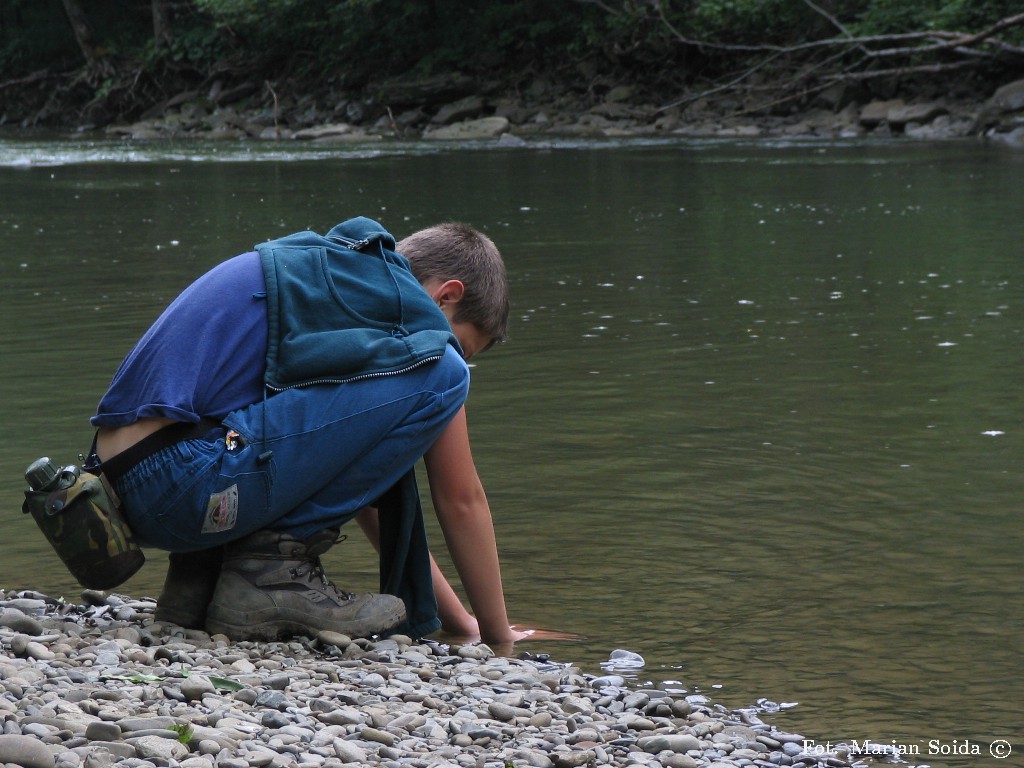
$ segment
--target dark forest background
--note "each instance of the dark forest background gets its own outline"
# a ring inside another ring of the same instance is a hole
[[[0,123],[27,127],[87,122],[94,125],[136,118],[187,89],[273,100],[283,90],[323,99],[402,100],[395,82],[447,84],[455,98],[470,92],[520,94],[541,81],[598,98],[617,85],[630,84],[638,97],[659,106],[688,98],[687,94],[740,94],[752,113],[797,108],[827,88],[852,87],[879,98],[910,89],[954,98],[984,100],[996,86],[1024,73],[1024,14],[1019,0],[515,0],[421,0],[3,0],[0,4]]]

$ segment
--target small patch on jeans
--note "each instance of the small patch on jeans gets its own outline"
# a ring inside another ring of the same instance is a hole
[[[238,509],[238,488],[237,483],[218,493],[212,494],[208,502],[206,513],[201,531],[203,533],[217,533],[232,529],[236,524]]]

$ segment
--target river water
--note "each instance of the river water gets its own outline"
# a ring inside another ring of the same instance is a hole
[[[23,468],[40,454],[71,461],[90,441],[87,419],[125,351],[181,288],[213,264],[268,238],[309,227],[321,231],[354,214],[377,218],[398,236],[442,219],[464,219],[489,232],[505,253],[514,295],[511,339],[475,361],[469,411],[477,462],[495,515],[511,612],[516,621],[579,633],[584,641],[523,644],[596,674],[613,649],[634,650],[647,660],[634,680],[705,695],[730,707],[780,708],[771,721],[821,742],[864,739],[920,748],[913,761],[938,766],[983,764],[940,753],[981,748],[998,738],[1021,744],[1024,526],[1021,522],[1024,443],[1020,390],[1024,375],[1024,156],[969,143],[560,142],[504,151],[481,145],[154,145],[0,140],[0,319],[2,326],[0,500],[7,513],[0,555],[0,586],[77,597],[78,589],[20,507]],[[346,589],[374,587],[375,560],[357,534],[328,553],[327,568]],[[119,591],[155,595],[163,579],[162,555],[152,551],[149,565]]]

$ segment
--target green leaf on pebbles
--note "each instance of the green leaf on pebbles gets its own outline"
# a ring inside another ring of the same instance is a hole
[[[149,674],[137,673],[129,675],[102,675],[100,678],[101,681],[110,680],[120,680],[137,683],[154,682],[160,682],[164,680],[164,677]]]
[[[227,678],[215,676],[210,676],[209,680],[216,688],[236,692],[245,689],[247,686],[235,680]]]
[[[186,744],[192,740],[194,732],[191,724],[187,723],[177,723],[169,728],[178,734],[178,741],[184,744]]]

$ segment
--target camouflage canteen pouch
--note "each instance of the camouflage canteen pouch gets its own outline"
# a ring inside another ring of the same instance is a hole
[[[89,589],[106,590],[120,585],[140,569],[145,558],[121,511],[115,492],[107,487],[102,478],[73,465],[58,469],[49,459],[39,459],[25,471],[30,485],[23,506],[23,513],[31,514],[40,529],[70,572],[82,586]]]

